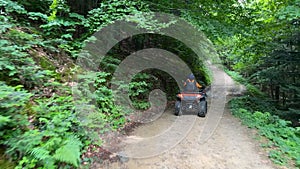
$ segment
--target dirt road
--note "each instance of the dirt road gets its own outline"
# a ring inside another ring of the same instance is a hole
[[[208,113],[205,118],[200,118],[195,115],[185,115],[178,117],[173,115],[173,109],[169,109],[158,119],[150,123],[145,124],[139,127],[129,136],[124,139],[120,145],[121,149],[118,153],[121,157],[121,162],[99,164],[94,168],[117,169],[257,169],[268,169],[275,168],[265,152],[260,148],[259,144],[254,138],[253,131],[241,125],[240,121],[231,115],[227,106],[227,103],[232,95],[239,94],[245,89],[241,86],[235,84],[233,80],[220,69],[210,64],[209,66],[213,74],[213,83],[208,94],[209,98],[209,104]]]

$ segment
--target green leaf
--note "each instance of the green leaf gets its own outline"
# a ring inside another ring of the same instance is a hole
[[[4,126],[11,121],[10,116],[4,116],[0,115],[0,128]]]
[[[50,153],[49,151],[41,147],[35,147],[37,148],[33,148],[31,152],[31,153],[36,159],[40,160],[44,160],[52,157],[49,155]]]
[[[59,149],[56,150],[54,155],[53,158],[61,162],[65,162],[73,165],[76,167],[78,167],[80,158],[80,151],[82,144],[80,140],[76,137],[74,136],[70,136]]]
[[[28,14],[30,19],[35,20],[41,19],[43,21],[47,21],[47,17],[48,19],[47,15],[39,12],[29,12]]]

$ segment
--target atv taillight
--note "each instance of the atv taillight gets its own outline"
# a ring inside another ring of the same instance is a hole
[[[177,97],[179,97],[181,100],[183,97],[183,95],[182,94],[178,94]]]
[[[196,98],[199,99],[200,99],[202,95],[197,95]]]

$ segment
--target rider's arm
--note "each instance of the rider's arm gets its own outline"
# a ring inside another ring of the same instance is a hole
[[[184,81],[183,87],[184,86],[188,85],[187,84],[187,81],[189,80]]]
[[[202,88],[202,86],[197,82],[196,84],[198,88]]]

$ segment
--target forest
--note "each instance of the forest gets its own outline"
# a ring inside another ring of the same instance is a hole
[[[57,0],[0,0],[0,133],[0,168],[30,169],[35,168],[87,168],[97,157],[92,155],[101,148],[102,140],[97,137],[105,132],[124,130],[130,123],[131,112],[126,111],[114,102],[111,80],[119,64],[129,55],[140,50],[150,48],[160,48],[177,55],[187,64],[201,84],[207,87],[211,85],[212,81],[209,71],[202,60],[187,46],[178,40],[159,33],[149,33],[134,35],[119,42],[109,50],[100,64],[94,77],[85,76],[85,80],[81,83],[82,90],[89,88],[92,81],[94,91],[85,95],[92,95],[95,106],[87,108],[86,111],[96,111],[96,116],[87,116],[87,122],[83,123],[80,114],[76,113],[78,105],[92,100],[75,99],[73,88],[78,74],[83,74],[83,68],[77,62],[83,48],[93,40],[94,33],[127,16],[133,16],[136,23],[143,29],[156,32],[168,27],[174,22],[161,23],[153,18],[153,12],[166,13],[182,19],[199,31],[203,32],[214,48],[206,53],[218,57],[212,61],[221,64],[226,73],[248,89],[244,95],[231,99],[230,104],[232,114],[240,119],[244,125],[258,130],[258,134],[268,140],[267,144],[261,145],[269,151],[269,158],[277,165],[295,168],[300,167],[300,22],[300,0],[229,0],[223,1],[199,0]],[[178,88],[176,81],[166,72],[153,69],[148,69],[135,75],[130,84],[121,84],[129,90],[129,96],[135,109],[146,110],[151,106],[147,98],[151,91],[158,88],[165,92],[170,103],[175,99]]]

